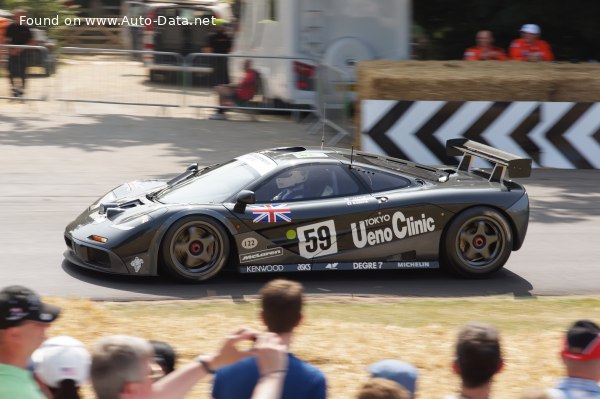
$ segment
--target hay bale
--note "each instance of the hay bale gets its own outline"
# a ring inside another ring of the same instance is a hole
[[[367,61],[358,64],[358,79],[357,86],[359,99],[409,100],[486,101],[554,101],[593,102],[600,101],[600,64],[569,64],[485,61],[481,62],[457,61]]]

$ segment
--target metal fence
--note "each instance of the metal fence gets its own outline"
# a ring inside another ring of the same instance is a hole
[[[341,70],[319,64],[313,60],[290,57],[262,56],[252,56],[237,54],[192,53],[185,56],[173,52],[67,47],[61,48],[58,53],[52,53],[42,46],[12,46],[4,45],[0,48],[20,47],[39,52],[42,60],[30,63],[52,66],[41,71],[45,79],[32,79],[28,83],[26,100],[54,100],[66,103],[86,103],[180,108],[184,107],[197,110],[218,110],[260,112],[316,113],[320,122],[338,132],[333,143],[349,133],[350,120],[347,113],[350,95],[340,83],[346,81]],[[227,96],[219,95],[221,85],[235,86],[242,82],[246,73],[243,65],[248,62],[257,76],[249,98],[240,98],[239,92],[232,88]],[[13,99],[6,79],[7,90],[0,87],[0,98]]]
[[[356,98],[354,91],[355,82],[342,70],[333,66],[324,64],[320,64],[317,69],[317,81],[316,114],[319,118],[309,129],[309,134],[316,134],[320,128],[328,128],[338,133],[326,144],[331,145],[335,145],[342,139],[353,134],[354,126],[353,122],[354,108],[354,102]]]
[[[48,99],[50,91],[49,81],[46,79],[37,79],[40,77],[46,77],[54,72],[55,60],[46,47],[40,46],[10,45],[0,44],[0,65],[8,75],[12,75],[8,70],[11,62],[16,70],[12,72],[16,75],[20,75],[17,70],[23,67],[25,70],[25,87],[21,88],[20,77],[15,76],[15,86],[23,90],[18,92],[14,91],[10,81],[7,76],[0,85],[0,99],[4,99],[24,101],[44,101]],[[13,59],[10,62],[11,54]],[[18,51],[21,55],[16,55]]]
[[[298,65],[314,66],[316,71],[316,62],[312,60],[289,57],[261,56],[234,54],[218,54],[194,53],[186,56],[184,62],[188,80],[185,86],[187,93],[187,106],[199,109],[211,108],[216,109],[280,112],[314,112],[314,108],[310,106],[315,100],[316,77],[298,70]],[[247,62],[249,68],[256,73],[254,87],[250,88],[251,93],[248,98],[235,90],[229,90],[223,91],[216,88],[221,85],[239,86],[246,76],[244,66]],[[294,103],[279,103],[276,98],[293,98]],[[201,82],[200,86],[209,86],[208,91],[193,84],[196,80]]]
[[[170,86],[151,84],[153,74],[165,67],[183,68],[183,57],[176,53],[129,50],[65,47],[60,50],[60,61],[69,68],[59,68],[55,78],[56,82],[55,99],[61,102],[148,106],[161,107],[179,107],[183,105],[183,79]],[[150,65],[145,67],[140,56],[151,55],[155,59],[159,60],[162,64],[154,66]]]

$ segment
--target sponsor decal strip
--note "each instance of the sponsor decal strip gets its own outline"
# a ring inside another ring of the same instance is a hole
[[[283,272],[304,272],[317,271],[340,270],[387,270],[410,269],[435,269],[439,268],[439,261],[399,261],[395,262],[383,261],[365,261],[363,262],[318,263],[312,264],[278,264],[258,265],[240,266],[240,273],[260,273]]]

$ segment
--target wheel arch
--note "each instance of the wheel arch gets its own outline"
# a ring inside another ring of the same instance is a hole
[[[159,274],[161,266],[160,264],[162,244],[166,234],[173,225],[175,223],[185,217],[194,216],[199,216],[206,217],[213,220],[222,226],[231,240],[233,250],[237,253],[237,247],[235,243],[234,235],[238,233],[235,227],[228,219],[218,212],[214,210],[204,210],[200,211],[194,210],[182,210],[171,215],[162,223],[160,229],[157,230],[149,251],[156,274]]]
[[[447,231],[456,218],[464,212],[470,209],[481,207],[484,207],[492,209],[500,213],[505,219],[510,227],[513,238],[519,236],[516,226],[511,216],[503,209],[495,205],[489,204],[478,204],[474,205],[471,205],[461,209],[460,211],[454,213],[450,219],[446,223],[442,231],[442,232],[439,244],[438,252],[440,256],[444,253],[445,238],[447,233]],[[513,239],[511,251],[514,251],[518,249],[520,245],[516,239]]]

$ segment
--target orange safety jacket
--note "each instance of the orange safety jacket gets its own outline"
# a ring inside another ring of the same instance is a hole
[[[521,61],[528,61],[528,56],[532,53],[540,53],[542,61],[554,61],[554,56],[551,49],[549,44],[543,40],[536,40],[533,45],[529,45],[525,39],[521,38],[512,41],[510,46],[509,53],[511,59]]]
[[[508,58],[503,50],[499,48],[493,48],[487,51],[487,54],[483,54],[486,52],[482,48],[478,47],[473,47],[466,49],[463,58],[465,60],[507,60]]]

